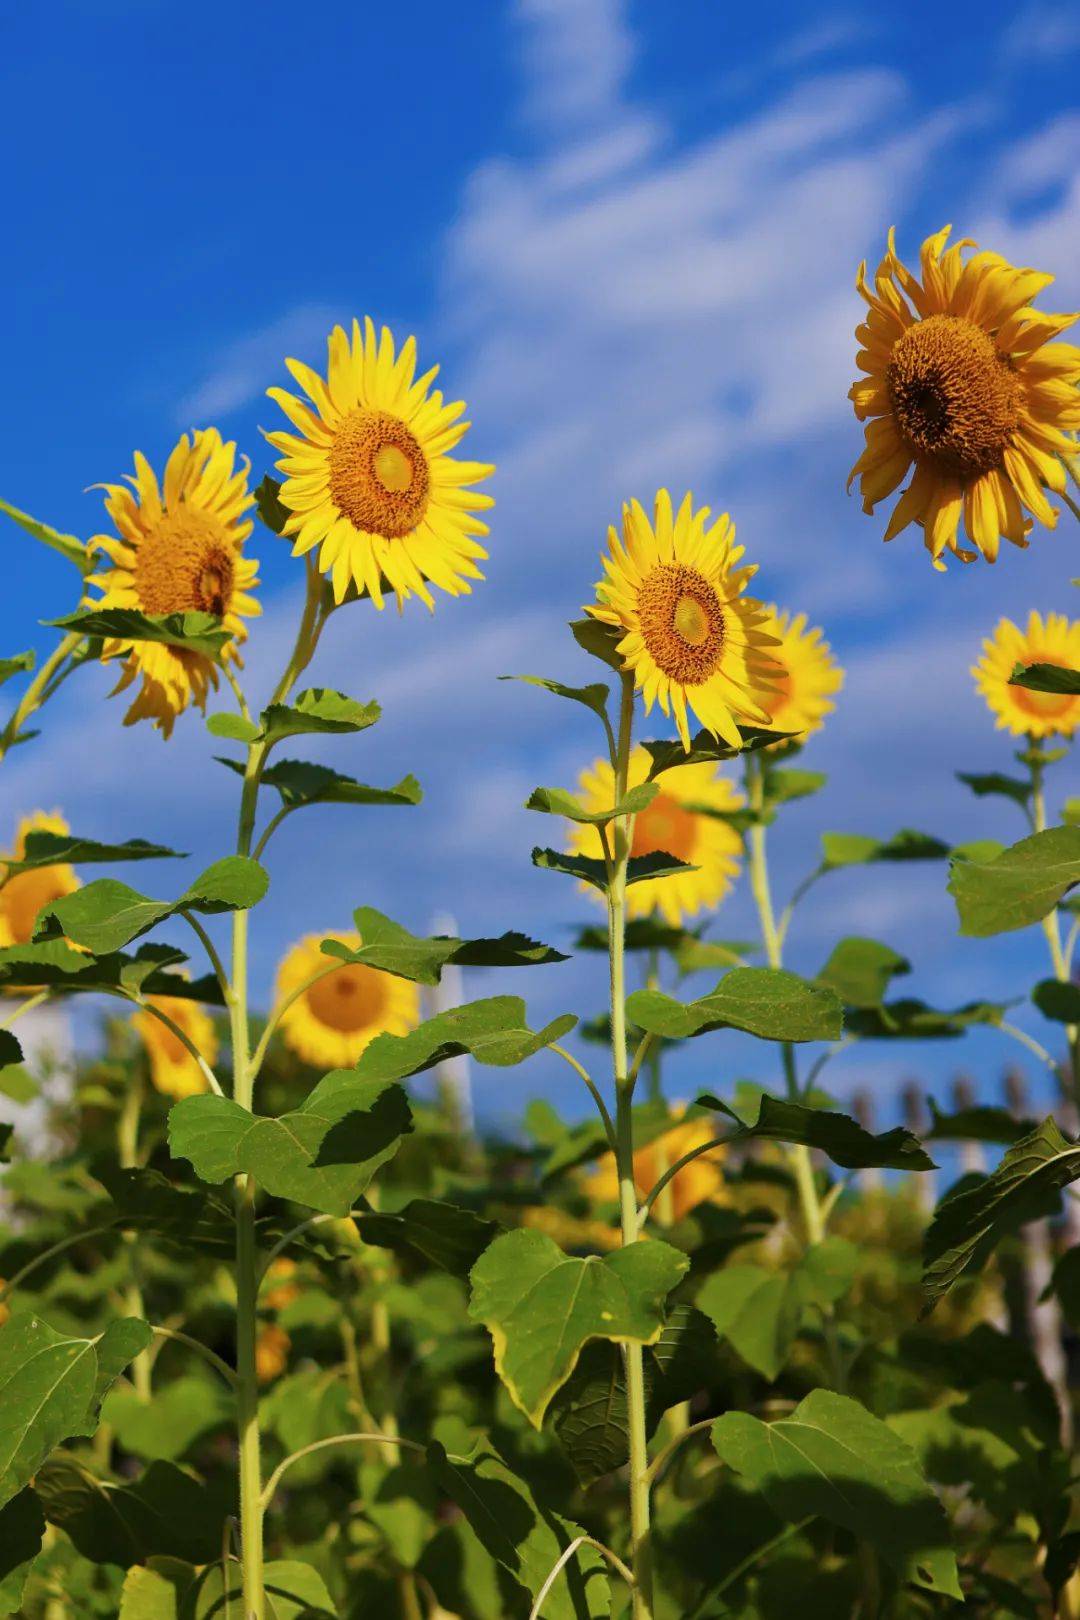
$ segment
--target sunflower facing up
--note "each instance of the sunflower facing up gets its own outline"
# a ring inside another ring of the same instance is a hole
[[[34,868],[6,877],[7,869],[0,857],[0,948],[27,944],[32,938],[37,918],[42,909],[79,888],[80,882],[72,866],[65,863]],[[25,857],[27,834],[40,831],[61,835],[70,833],[70,827],[62,815],[38,810],[21,819],[18,825],[14,848],[8,859],[18,861]]]
[[[663,850],[697,869],[629,885],[626,895],[627,913],[632,919],[658,911],[667,924],[677,928],[698,911],[715,908],[731,886],[740,867],[742,837],[728,822],[700,812],[698,806],[728,813],[745,803],[742,795],[711,763],[683,766],[665,776],[665,785],[649,805],[634,817],[630,856],[641,856]],[[587,809],[597,811],[610,808],[615,798],[615,775],[608,760],[599,759],[579,776],[580,795]],[[569,823],[569,850],[595,858],[603,854],[599,830],[590,824]],[[643,747],[634,747],[629,760],[628,788],[646,782],[651,758]]]
[[[1014,267],[995,252],[977,251],[965,261],[963,249],[977,246],[967,238],[946,248],[950,226],[923,241],[920,281],[896,255],[893,231],[871,290],[862,264],[855,282],[870,311],[855,333],[862,345],[856,363],[866,375],[849,390],[858,419],[867,422],[865,447],[848,480],[859,478],[865,512],[894,492],[914,467],[912,478],[895,506],[884,536],[887,542],[913,521],[921,523],[934,567],[941,569],[946,548],[967,563],[981,553],[989,563],[997,558],[1001,535],[1020,547],[1027,546],[1032,517],[1052,529],[1059,515],[1043,491],[1064,492],[1066,475],[1060,456],[1076,454],[1075,431],[1080,425],[1080,347],[1050,342],[1077,320],[1077,315],[1035,311],[1030,301],[1055,279],[1050,274]],[[960,520],[977,551],[962,547],[957,537]]]
[[[200,1094],[209,1089],[206,1076],[189,1049],[177,1035],[149,1011],[141,1011],[133,1015],[131,1023],[143,1043],[149,1063],[152,1084],[162,1094],[177,1099]],[[181,997],[153,996],[147,998],[148,1004],[163,1013],[181,1030],[211,1068],[217,1058],[219,1044],[214,1024],[210,1016],[198,1003]]]
[[[105,505],[120,536],[96,535],[88,544],[112,563],[87,580],[104,594],[88,605],[106,608],[130,608],[152,616],[197,610],[220,618],[233,637],[223,656],[240,663],[237,643],[247,638],[243,620],[259,614],[262,608],[251,592],[257,584],[258,561],[244,558],[241,547],[254,528],[246,514],[255,503],[247,485],[248,461],[235,468],[236,446],[211,428],[182,436],[167,460],[161,487],[146,458],[136,451],[130,485],[105,484]],[[213,661],[201,654],[160,643],[111,640],[104,643],[103,658],[125,660],[115,693],[125,690],[141,678],[141,687],[124,719],[126,725],[148,718],[168,738],[178,715],[192,702],[202,710],[219,677]]]
[[[1008,619],[1001,618],[993,635],[984,641],[982,659],[971,668],[975,683],[995,717],[996,728],[1040,740],[1055,734],[1069,738],[1080,728],[1080,696],[1036,691],[1008,684],[1015,666],[1043,663],[1074,669],[1080,668],[1080,621],[1069,621],[1065,615],[1049,613],[1044,620],[1038,612],[1031,611],[1025,631]]]
[[[281,1013],[280,1025],[286,1045],[305,1062],[316,1068],[328,1069],[353,1065],[368,1044],[380,1033],[405,1034],[419,1023],[419,992],[416,984],[360,963],[343,963],[303,991]],[[276,993],[277,1005],[283,1005],[301,986],[333,961],[319,948],[323,938],[331,938],[355,949],[361,942],[357,933],[308,934],[287,953],[278,970]]]
[[[843,685],[844,672],[834,658],[820,628],[809,627],[806,614],[794,616],[771,605],[767,609],[766,628],[778,644],[769,649],[777,668],[772,678],[776,690],[770,698],[770,723],[775,729],[803,739],[822,726],[825,716],[834,710],[833,696]]]
[[[644,698],[646,713],[657,700],[664,713],[673,716],[686,752],[690,750],[689,709],[711,734],[738,750],[742,744],[738,721],[767,726],[772,687],[771,637],[767,632],[762,604],[742,595],[757,566],[738,565],[745,548],[734,546],[734,525],[726,513],[710,524],[710,508],[693,511],[691,495],[686,494],[676,515],[667,489],[657,493],[652,524],[637,500],[623,506],[621,542],[614,527],[609,528],[609,555],[603,559],[605,577],[596,586],[597,602],[584,610],[594,618],[623,632],[616,648]]]
[[[387,328],[378,337],[369,317],[363,327],[354,319],[351,341],[340,325],[329,336],[327,379],[294,358],[284,362],[312,404],[279,387],[267,390],[297,430],[270,432],[265,437],[283,456],[275,465],[284,476],[279,501],[291,514],[282,532],[293,539],[293,556],[304,555],[318,547],[318,570],[330,577],[336,602],[341,603],[350,589],[367,593],[380,610],[388,588],[401,604],[414,593],[431,609],[435,608],[428,582],[455,596],[471,592],[471,581],[484,578],[477,564],[488,555],[476,538],[490,531],[475,513],[494,505],[492,496],[471,488],[495,471],[489,464],[457,460],[449,454],[468,431],[464,402],[444,403],[442,393],[431,388],[438,366],[416,379],[416,342],[410,336],[398,352]]]

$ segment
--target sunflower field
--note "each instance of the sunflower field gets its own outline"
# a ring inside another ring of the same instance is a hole
[[[1001,842],[829,832],[790,893],[775,880],[792,805],[829,790],[812,754],[845,677],[822,628],[771,592],[732,519],[679,490],[627,500],[576,585],[586,606],[565,635],[568,671],[517,673],[508,702],[586,711],[596,741],[568,785],[536,785],[534,866],[563,882],[574,942],[533,939],[490,893],[488,934],[423,933],[363,903],[363,879],[323,860],[324,820],[416,806],[420,783],[368,784],[362,734],[394,714],[306,676],[328,622],[344,617],[358,642],[377,613],[411,615],[481,591],[496,469],[463,457],[471,427],[406,342],[367,319],[330,331],[325,372],[287,358],[262,475],[213,425],[182,435],[164,463],[103,469],[100,532],[78,538],[1,501],[9,546],[48,546],[69,564],[70,598],[48,617],[45,648],[0,659],[7,696],[0,751],[49,748],[50,699],[102,663],[115,675],[116,723],[138,728],[148,771],[179,728],[205,734],[206,768],[231,772],[234,812],[205,871],[183,866],[147,825],[84,837],[78,807],[13,806],[0,872],[0,1614],[39,1620],[736,1620],[1080,1617],[1080,1476],[1075,1457],[1080,1319],[1080,983],[1080,809],[1068,752],[1080,724],[1080,618],[1031,612],[990,625],[973,676],[1003,768],[961,780],[1000,805]],[[985,565],[1079,519],[1080,352],[1038,300],[1053,278],[942,231],[925,239],[916,271],[889,244],[874,275],[861,268],[852,407],[866,440],[851,471],[874,538],[924,543],[932,569]],[[831,876],[860,867],[868,890],[902,884],[912,862],[932,865],[955,903],[958,943],[1024,929],[1029,971],[1012,1000],[941,1008],[902,993],[911,963],[877,938],[840,936],[812,978],[784,966],[808,907],[828,919]],[[1060,1085],[1061,1108],[1033,1119],[979,1097],[879,1133],[829,1094],[829,1061],[855,1043],[957,1041],[974,1028],[993,1030]],[[284,951],[269,1002],[252,995],[251,951],[286,818],[310,827],[306,872],[328,921]],[[305,595],[273,688],[254,701],[243,656],[261,633],[255,539],[291,558]],[[517,988],[576,954],[607,961],[607,1003],[574,1002],[586,974],[563,970],[564,1012],[540,1026]],[[475,1124],[461,1065],[522,1072],[512,1133]],[[39,1008],[90,1002],[72,1063],[54,1071],[23,1039]],[[541,1053],[566,1068],[580,1102],[566,1117],[528,1092],[528,1064]],[[699,1043],[716,1084],[677,1102],[666,1069],[680,1042]],[[728,939],[722,907],[738,883],[753,897],[756,938]],[[498,993],[457,1001],[456,985],[477,969]],[[757,1056],[752,1074],[731,1080],[731,1040]],[[1011,556],[1009,611],[1022,591],[1023,557]],[[141,889],[142,862],[175,876]]]

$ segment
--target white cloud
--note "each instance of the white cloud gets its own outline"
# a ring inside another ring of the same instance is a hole
[[[1018,13],[1003,34],[1001,42],[1001,53],[1006,62],[1022,59],[1042,61],[1062,56],[1080,49],[1080,20],[1074,7],[1036,0]]]
[[[262,394],[268,385],[289,382],[283,364],[283,356],[302,355],[323,342],[339,314],[328,307],[317,305],[301,305],[260,329],[243,336],[225,348],[211,369],[177,405],[175,415],[179,425],[188,427],[229,416]]]

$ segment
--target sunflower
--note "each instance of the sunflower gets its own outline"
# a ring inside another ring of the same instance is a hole
[[[160,1093],[178,1099],[199,1094],[209,1089],[206,1077],[189,1049],[177,1035],[148,1010],[134,1014],[130,1023],[142,1040],[148,1058],[152,1083]],[[189,999],[164,996],[147,997],[148,1004],[167,1016],[187,1037],[208,1065],[212,1066],[218,1054],[218,1039],[212,1019],[202,1007]]]
[[[807,628],[807,615],[794,616],[771,605],[767,608],[766,628],[779,644],[769,649],[778,668],[772,679],[776,689],[770,700],[770,722],[777,730],[804,738],[821,727],[825,718],[836,706],[831,700],[843,683],[844,675],[819,627]]]
[[[0,860],[0,948],[26,944],[32,939],[37,918],[42,909],[79,888],[80,882],[72,866],[64,863],[30,869],[6,878],[6,869]],[[68,822],[59,814],[36,811],[19,821],[14,849],[8,858],[15,862],[24,858],[27,834],[41,831],[62,835],[70,833]]]
[[[921,522],[934,567],[943,569],[942,553],[948,548],[966,563],[981,553],[988,562],[996,560],[1001,535],[1023,548],[1032,524],[1023,509],[1051,529],[1059,516],[1043,491],[1064,492],[1066,475],[1060,456],[1075,454],[1075,431],[1080,425],[1080,347],[1050,342],[1078,318],[1035,311],[1029,302],[1055,278],[1046,273],[1014,267],[998,254],[978,250],[964,262],[963,249],[977,245],[965,239],[946,249],[950,226],[922,243],[920,282],[897,257],[892,231],[871,291],[861,264],[856,284],[870,311],[855,333],[862,345],[856,363],[866,375],[849,391],[858,419],[867,420],[866,446],[848,481],[859,477],[865,512],[896,491],[914,464],[912,479],[894,508],[884,538],[889,540],[912,522]],[[961,547],[957,537],[960,518],[977,551]]]
[[[263,1324],[258,1330],[255,1347],[255,1364],[257,1380],[261,1384],[271,1383],[283,1373],[288,1364],[291,1342],[289,1335],[275,1324]]]
[[[257,583],[258,561],[242,557],[242,547],[254,525],[245,515],[255,502],[247,487],[248,460],[235,470],[235,443],[224,443],[216,428],[182,436],[167,460],[162,487],[144,456],[136,451],[133,491],[120,484],[105,484],[105,505],[121,538],[98,534],[88,543],[112,564],[88,580],[104,593],[90,604],[101,608],[128,608],[153,616],[196,610],[218,617],[234,639],[226,645],[224,657],[240,663],[237,645],[248,634],[242,619],[260,614],[261,606],[250,592]],[[106,640],[102,657],[125,659],[116,692],[125,690],[141,677],[142,686],[125,716],[125,725],[148,717],[167,738],[178,715],[192,702],[204,710],[208,692],[219,683],[215,663],[201,654],[158,642]]]
[[[316,1068],[350,1067],[368,1045],[379,1033],[406,1034],[419,1021],[419,993],[416,984],[362,964],[342,964],[302,991],[281,1013],[280,1024],[286,1044],[305,1062]],[[321,939],[329,937],[355,949],[361,943],[359,934],[307,935],[289,951],[278,969],[277,999],[280,1006],[310,978],[328,966],[331,960],[320,948]]]
[[[673,715],[685,749],[689,752],[688,708],[713,735],[737,749],[743,744],[737,721],[768,725],[772,667],[762,605],[741,595],[757,567],[737,565],[745,549],[734,545],[734,526],[726,513],[710,524],[708,507],[693,511],[689,493],[675,515],[666,489],[656,495],[653,524],[637,500],[623,506],[621,542],[613,526],[609,530],[609,555],[603,559],[606,577],[596,586],[597,603],[584,609],[593,617],[624,632],[616,648],[643,695],[647,713],[656,699],[664,713]]]
[[[699,812],[699,807],[722,812],[733,811],[744,803],[743,797],[712,763],[684,766],[666,776],[664,787],[646,808],[634,817],[631,856],[644,856],[661,850],[698,869],[633,884],[627,890],[627,910],[631,918],[658,911],[669,926],[680,927],[687,918],[704,909],[713,909],[727,892],[738,872],[743,840],[729,823]],[[595,811],[611,808],[615,797],[614,772],[609,762],[600,758],[579,776],[580,795],[587,809]],[[571,852],[596,857],[603,853],[599,830],[593,825],[570,823],[569,841]],[[635,747],[630,755],[628,787],[646,782],[651,758],[643,747]]]
[[[1045,663],[1075,670],[1080,668],[1080,621],[1069,621],[1065,615],[1050,613],[1044,619],[1034,611],[1030,613],[1025,632],[1008,619],[1001,618],[993,635],[983,642],[983,658],[971,669],[976,685],[996,718],[996,726],[1013,734],[1040,739],[1056,734],[1069,738],[1080,726],[1080,696],[1042,692],[1008,684],[1015,665]]]
[[[279,501],[291,514],[282,532],[294,538],[293,556],[304,555],[317,546],[319,571],[330,576],[338,604],[352,587],[382,608],[385,588],[393,591],[400,605],[414,593],[432,610],[434,605],[428,581],[454,596],[471,592],[470,581],[484,578],[476,563],[488,555],[475,537],[490,532],[475,513],[493,505],[493,497],[471,488],[495,471],[491,465],[454,459],[449,454],[468,430],[464,402],[445,404],[441,392],[431,390],[437,366],[416,380],[416,342],[410,336],[396,356],[393,337],[384,326],[378,339],[372,321],[366,317],[363,331],[354,319],[351,341],[340,325],[329,336],[327,379],[294,358],[285,363],[315,408],[281,388],[267,390],[299,432],[275,431],[265,436],[283,455],[276,468],[285,475]]]
[[[634,1155],[634,1180],[640,1196],[646,1197],[663,1174],[685,1154],[713,1140],[715,1133],[708,1120],[680,1122],[653,1142],[638,1149]],[[684,1167],[672,1178],[667,1187],[671,1220],[676,1223],[701,1203],[716,1199],[725,1184],[718,1160],[719,1154],[707,1155],[703,1154]],[[599,1161],[585,1183],[588,1194],[596,1202],[614,1202],[618,1197],[618,1174],[614,1155],[608,1154]]]

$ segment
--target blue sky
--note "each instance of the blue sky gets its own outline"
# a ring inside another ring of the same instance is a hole
[[[257,429],[276,422],[264,388],[283,380],[286,352],[319,365],[332,321],[368,313],[418,342],[475,422],[467,453],[499,463],[488,581],[472,597],[377,615],[364,605],[336,616],[312,678],[384,704],[381,726],[322,755],[374,782],[415,769],[428,795],[417,812],[321,810],[292,820],[275,843],[271,893],[255,923],[255,986],[266,996],[279,950],[304,930],[347,925],[352,905],[369,902],[418,929],[447,912],[467,931],[526,926],[559,944],[590,910],[569,885],[529,867],[528,849],[559,831],[519,808],[535,783],[570,783],[595,750],[588,716],[495,676],[523,670],[573,680],[591,674],[562,627],[589,597],[607,524],[630,494],[649,500],[659,482],[733,514],[764,594],[820,621],[849,673],[838,711],[805,758],[831,775],[828,793],[790,813],[775,858],[781,892],[813,864],[818,832],[830,827],[884,834],[912,825],[954,840],[1022,835],[1004,802],[972,800],[951,771],[1009,768],[1011,753],[972,692],[967,670],[999,615],[1069,607],[1077,538],[1067,525],[996,564],[934,575],[912,531],[888,546],[843,485],[861,439],[849,407],[858,259],[876,260],[891,222],[907,255],[941,223],[1060,277],[1047,306],[1073,308],[1080,297],[1080,117],[1074,105],[1080,26],[1065,5],[983,6],[977,30],[955,8],[845,9],[778,3],[762,11],[684,0],[675,8],[603,0],[475,0],[464,10],[431,4],[228,7],[133,0],[61,0],[11,17],[0,72],[8,244],[1,268],[8,406],[0,457],[0,494],[83,536],[103,526],[94,482],[124,474],[136,446],[159,465],[181,429],[216,423],[265,471],[271,459]],[[47,735],[5,766],[5,825],[34,805],[61,806],[79,832],[169,839],[206,861],[229,847],[235,789],[196,716],[167,745],[144,728],[124,732],[95,674],[51,710]],[[1039,931],[988,942],[960,941],[939,867],[861,870],[833,879],[792,933],[791,965],[812,973],[843,933],[871,933],[910,955],[917,969],[904,988],[942,1005],[1019,993],[1043,968]],[[899,1079],[915,1071],[938,1083],[962,1063],[991,1094],[1010,1048],[986,1034],[964,1046],[856,1048],[832,1070],[838,1093],[869,1084],[889,1116]],[[35,622],[74,605],[64,564],[4,528],[3,650],[48,644]],[[273,535],[255,534],[267,613],[252,642],[249,679],[256,698],[280,665],[296,614],[298,567]],[[712,1036],[677,1061],[673,1090],[769,1072],[770,1050]],[[504,978],[542,1015],[601,1004],[600,963]],[[503,1118],[538,1089],[579,1102],[555,1068],[539,1059],[526,1074],[476,1076],[479,1106]],[[718,932],[747,938],[752,917],[742,892],[726,908]],[[175,876],[146,866],[144,884],[167,894]]]

